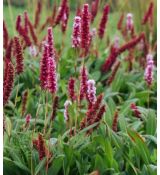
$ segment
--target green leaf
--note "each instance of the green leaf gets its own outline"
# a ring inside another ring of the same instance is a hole
[[[146,121],[146,134],[150,135],[154,135],[156,131],[157,124],[155,112],[153,110],[149,110],[148,113]]]
[[[42,170],[43,170],[46,163],[46,156],[44,159],[40,161],[38,165],[36,166],[35,171],[35,175],[36,175]]]
[[[58,156],[54,158],[52,165],[49,169],[48,174],[51,175],[57,175],[61,168],[62,168],[63,164],[63,160],[65,156],[66,155],[58,155]]]
[[[136,132],[135,131],[128,128],[127,130],[129,137],[130,137],[135,148],[135,150],[137,154],[138,155],[139,155],[146,164],[149,164],[150,162],[150,154],[146,144],[140,135]]]
[[[6,129],[8,136],[11,136],[12,126],[11,120],[7,117],[6,118]]]

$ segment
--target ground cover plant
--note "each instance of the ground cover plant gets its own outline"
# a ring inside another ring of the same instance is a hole
[[[17,1],[6,0],[4,4],[3,39],[3,61],[4,65],[3,98],[4,111],[3,122],[3,139],[4,145],[3,149],[4,175],[12,175],[90,175],[157,175],[157,147],[156,132],[157,85],[156,70],[157,48],[156,1],[144,0],[120,0],[114,1],[106,0],[81,0],[77,1],[69,0]]]

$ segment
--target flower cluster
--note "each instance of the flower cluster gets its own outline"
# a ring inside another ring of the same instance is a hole
[[[50,26],[48,29],[47,41],[45,41],[43,53],[40,63],[40,74],[41,88],[45,90],[49,89],[49,92],[54,93],[56,93],[57,89],[57,77],[56,68],[55,51],[53,38],[52,29]]]
[[[97,99],[94,104],[90,105],[89,106],[88,111],[87,109],[86,117],[82,119],[81,123],[80,124],[80,129],[82,130],[83,128],[93,124],[100,121],[102,117],[105,112],[106,108],[105,110],[105,105],[102,104],[103,94],[100,94],[97,98]]]

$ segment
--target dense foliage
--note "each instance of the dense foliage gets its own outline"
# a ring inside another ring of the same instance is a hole
[[[4,54],[3,58],[4,64],[3,98],[4,106],[4,149],[4,175],[25,175],[41,175],[45,174],[52,175],[128,175],[157,175],[157,169],[156,110],[157,106],[156,61],[157,57],[156,42],[156,2],[147,0],[120,1],[75,1],[73,6],[69,0],[59,1],[34,1],[30,1],[21,8],[15,7],[8,1],[4,7],[3,40]]]

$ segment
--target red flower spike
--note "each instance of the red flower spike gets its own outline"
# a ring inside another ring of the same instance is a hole
[[[135,104],[136,103],[132,103],[130,106],[131,109],[134,113],[135,117],[140,118],[141,118],[141,112],[140,112]]]
[[[16,21],[16,29],[18,32],[21,27],[21,15],[18,15]]]
[[[62,15],[61,29],[64,34],[67,28],[67,26],[69,15],[69,7],[67,3],[63,16]]]
[[[75,87],[75,79],[71,77],[69,80],[68,85],[68,92],[69,96],[72,101],[72,102],[76,100]]]
[[[59,97],[57,95],[54,99],[54,100],[52,108],[51,120],[54,120],[56,116],[57,108],[58,110]]]
[[[124,18],[124,14],[122,12],[122,15],[121,15],[119,20],[117,24],[117,29],[120,30],[122,29],[123,20]]]
[[[40,20],[40,16],[42,9],[42,5],[40,0],[38,0],[36,10],[35,15],[34,28],[37,28],[39,24]]]
[[[116,111],[113,118],[112,129],[114,132],[117,132],[118,120],[118,111]]]
[[[62,0],[61,3],[61,4],[59,8],[58,14],[55,20],[55,23],[56,25],[59,24],[64,14],[67,3],[67,0]]]
[[[26,33],[28,33],[28,23],[29,19],[27,11],[25,11],[24,14],[24,28]]]
[[[14,49],[16,60],[16,73],[19,74],[23,72],[24,67],[23,60],[24,60],[22,52],[22,48],[20,44],[19,38],[18,37],[14,37]]]
[[[26,106],[28,97],[28,90],[25,90],[22,97],[22,116],[23,116],[26,110]]]
[[[3,93],[3,105],[5,106],[7,103],[9,99],[11,92],[13,88],[14,80],[14,67],[12,63],[10,62],[12,61],[6,60],[6,64],[5,67],[6,65],[5,69],[4,78]]]
[[[38,137],[38,148],[39,156],[39,160],[41,160],[46,156],[45,151],[45,146],[43,138],[41,134],[39,134]]]
[[[92,13],[91,22],[93,23],[98,11],[99,1],[100,0],[96,0],[92,2],[91,7],[91,15]]]
[[[48,51],[48,46],[49,45],[45,44],[43,49],[43,53],[40,63],[40,78],[41,88],[44,90],[48,89],[47,88],[48,74],[48,58],[49,60]]]
[[[116,65],[112,65],[114,66],[111,74],[107,81],[107,85],[110,85],[114,79],[117,72],[120,66],[120,62],[118,61],[114,64]]]
[[[6,50],[8,46],[9,36],[6,24],[5,25],[5,21],[3,21],[3,46]]]
[[[11,60],[12,53],[13,41],[12,39],[11,39],[6,50],[5,59]]]
[[[32,23],[28,20],[28,25],[30,32],[31,35],[35,45],[37,45],[38,41],[38,39],[34,30]]]
[[[118,55],[117,48],[116,48],[113,46],[112,45],[110,51],[111,49],[110,53],[111,52],[107,59],[106,60],[104,64],[103,63],[101,70],[102,68],[102,72],[106,72],[110,70],[112,66],[115,62],[117,58]]]
[[[54,94],[55,92],[56,94],[57,88],[57,78],[56,67],[56,63],[54,59],[50,57],[49,56],[48,63],[48,88],[49,92]]]
[[[90,17],[89,6],[88,4],[84,4],[82,11],[81,18],[81,48],[85,50],[85,55],[86,55],[89,49],[90,39]]]
[[[31,117],[32,119],[31,114],[27,114],[25,119],[26,121],[26,123],[27,127],[30,123]]]
[[[81,9],[79,5],[76,10],[76,16],[77,16],[81,17]]]
[[[125,44],[121,46],[118,50],[118,54],[120,54],[125,51],[130,49],[136,46],[140,41],[145,39],[145,34],[142,32],[139,36],[132,39],[132,40]]]
[[[103,15],[101,19],[98,31],[99,38],[102,39],[104,35],[106,25],[108,21],[108,16],[110,9],[109,5],[107,5],[104,7],[103,14]]]
[[[150,23],[152,26],[153,18],[153,10],[154,6],[153,2],[151,2],[148,9],[145,14],[142,21],[142,25],[146,24],[150,19]]]
[[[96,102],[91,106],[90,107],[87,112],[86,114],[87,118],[87,124],[90,125],[96,116],[96,114],[99,109],[102,102],[103,96],[103,94],[100,94],[97,98]]]
[[[48,51],[49,57],[54,58],[52,59],[56,59],[55,50],[54,45],[54,41],[52,27],[48,27],[47,41],[48,43]]]
[[[21,27],[19,27],[18,31],[19,33],[23,38],[27,46],[30,47],[31,45],[32,44],[30,39],[27,33],[26,33],[25,29],[24,29]]]
[[[98,113],[93,121],[93,123],[99,122],[102,118],[104,113],[106,112],[106,109],[105,105],[102,105],[101,108],[100,108]]]
[[[84,99],[86,97],[87,93],[87,88],[88,74],[87,70],[85,66],[84,65],[81,69],[80,74],[80,100]]]

